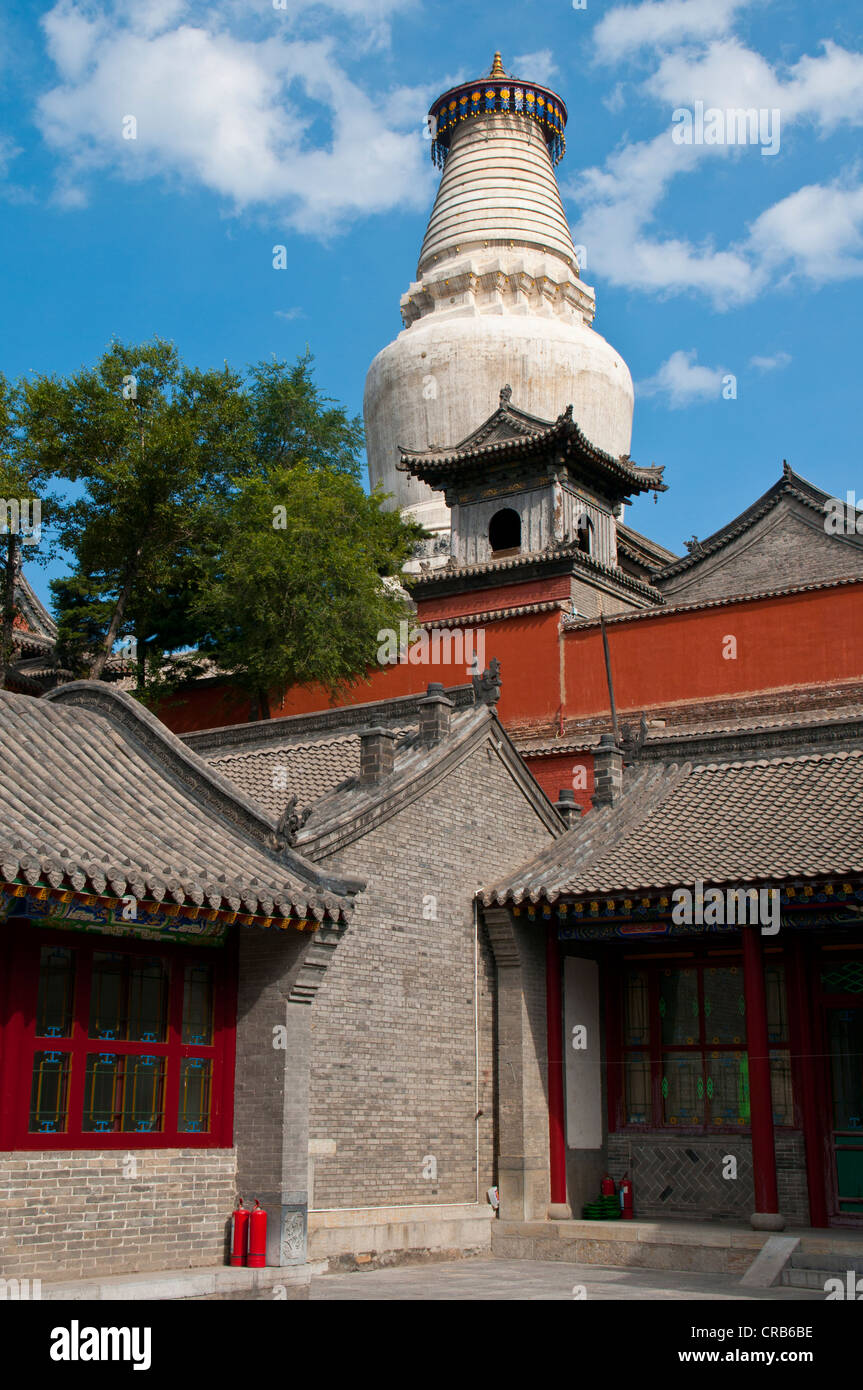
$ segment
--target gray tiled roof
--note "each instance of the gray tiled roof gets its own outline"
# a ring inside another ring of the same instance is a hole
[[[412,782],[436,764],[470,732],[486,726],[491,718],[488,706],[480,705],[452,712],[449,738],[432,747],[421,741],[418,730],[403,730],[401,739],[396,743],[393,774],[382,784],[363,785],[356,775],[344,782],[314,806],[299,840],[314,838],[331,825],[345,818],[361,821],[364,812],[381,800],[382,790],[389,795]],[[355,772],[359,772],[359,752]]]
[[[701,541],[685,556],[675,559],[653,573],[653,581],[661,586],[664,581],[696,565],[743,534],[787,496],[791,496],[820,513],[824,513],[829,495],[794,471],[784,462],[782,476],[765,493],[734,519],[708,537]]]
[[[244,752],[208,755],[207,763],[227,778],[244,793],[276,817],[280,816],[290,798],[296,795],[298,811],[303,812],[347,779],[358,775],[360,766],[360,740],[357,734],[327,736],[314,741],[287,741]]]
[[[285,844],[275,822],[194,754],[135,700],[103,683],[75,681],[40,699],[0,692],[0,878],[119,896],[129,893],[141,898],[286,918],[344,919],[351,911],[351,895],[360,884],[328,877]]]
[[[37,635],[55,641],[57,634],[57,624],[36,594],[22,570],[17,575],[15,586],[15,598],[17,606],[28,627],[30,636]]]
[[[471,686],[454,688],[447,693],[453,704],[449,736],[432,747],[419,736],[419,706],[424,694],[286,718],[186,735],[183,742],[199,748],[209,764],[276,817],[284,815],[293,796],[298,799],[294,811],[302,819],[294,841],[303,852],[319,858],[369,832],[370,828],[425,792],[426,788],[471,752],[478,741],[491,737],[521,789],[535,804],[552,833],[558,833],[560,823],[547,798],[534,781],[490,707],[474,704]],[[360,782],[360,732],[382,725],[396,734],[393,772],[377,783]]]
[[[307,838],[313,829],[341,814],[348,806],[357,814],[369,803],[381,797],[381,785],[363,787],[358,781],[360,769],[360,733],[339,731],[323,735],[317,739],[271,740],[268,744],[245,751],[221,753],[215,750],[206,755],[208,764],[278,818],[293,795],[297,797],[297,812],[310,812],[303,834]],[[430,749],[419,741],[416,727],[393,728],[397,736],[393,778],[398,782],[409,780],[440,755],[442,748]],[[485,719],[486,711],[473,706],[452,713],[452,738]]]
[[[628,773],[623,797],[617,807],[591,811],[544,853],[483,894],[486,904],[606,892],[631,892],[692,884],[697,878],[707,883],[752,882],[863,873],[863,749],[730,763],[643,765]]]
[[[618,481],[624,491],[667,491],[667,485],[663,481],[664,466],[639,466],[627,455],[612,456],[588,440],[574,419],[572,404],[554,421],[545,421],[518,409],[502,399],[500,405],[484,423],[453,448],[433,448],[419,451],[400,446],[397,468],[429,482],[446,473],[462,470],[479,461],[522,454],[531,454],[544,445],[575,449]]]

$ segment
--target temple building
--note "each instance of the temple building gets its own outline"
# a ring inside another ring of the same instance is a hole
[[[174,1271],[159,1297],[264,1295],[276,1283],[294,1297],[307,1294],[311,1272],[366,1251],[489,1250],[495,1210],[486,1197],[498,1170],[496,956],[481,921],[476,892],[563,833],[560,816],[530,775],[495,714],[498,685],[490,680],[448,696],[434,682],[423,697],[328,713],[329,717],[232,726],[180,741],[133,698],[105,682],[71,682],[38,699],[0,692],[0,1181],[5,1193],[0,1239],[0,1277],[42,1279],[58,1298],[83,1279],[92,1298],[110,1297],[113,1275]],[[238,1196],[260,1201],[268,1216],[266,1270],[225,1269],[230,1218]]]
[[[609,732],[594,750],[596,789],[589,814],[574,812],[571,829],[538,857],[482,894],[489,932],[528,927],[545,942],[550,1008],[548,1024],[550,1211],[573,1216],[595,1195],[604,1172],[633,1180],[638,1217],[750,1221],[757,1230],[860,1223],[863,1209],[863,705],[851,709],[790,714],[684,731],[647,732],[626,757]]]
[[[490,75],[447,92],[431,106],[432,156],[443,172],[399,333],[370,366],[365,399],[370,475],[430,532],[406,577],[419,631],[443,636],[441,661],[384,661],[336,708],[323,688],[290,689],[264,721],[223,675],[190,683],[152,714],[110,684],[79,682],[1,693],[0,966],[0,1175],[9,1194],[0,1273],[81,1278],[97,1259],[102,1272],[211,1268],[224,1260],[227,1218],[237,1195],[263,1200],[271,1219],[268,1265],[300,1292],[317,1261],[354,1262],[457,1250],[605,1262],[608,1233],[583,1216],[605,1174],[633,1180],[636,1222],[616,1225],[616,1261],[745,1272],[771,1230],[863,1226],[863,513],[835,527],[835,499],[777,459],[774,483],[749,508],[676,554],[626,524],[629,501],[670,487],[664,468],[629,456],[633,387],[624,360],[593,330],[594,291],[583,282],[553,169],[563,155],[567,108],[551,90],[507,75],[497,54]],[[713,1265],[692,1236],[674,1237],[682,1218],[710,1221]],[[50,646],[49,619],[31,604],[21,641]],[[465,633],[483,636],[484,670],[465,660]]]

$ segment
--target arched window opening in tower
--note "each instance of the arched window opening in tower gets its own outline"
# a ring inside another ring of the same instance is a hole
[[[494,514],[489,524],[489,542],[494,557],[517,554],[521,548],[521,520],[517,512],[510,508],[505,508]]]
[[[577,531],[578,547],[581,552],[588,554],[592,554],[592,545],[593,523],[591,519],[586,513],[582,513],[579,517],[577,523]]]

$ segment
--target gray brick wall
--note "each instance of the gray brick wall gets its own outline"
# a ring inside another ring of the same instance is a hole
[[[267,1265],[286,1265],[304,1262],[306,1254],[308,1192],[308,1109],[311,1000],[341,935],[336,929],[321,927],[316,933],[250,929],[240,931],[234,1129],[237,1151],[237,1190],[249,1202],[256,1197],[267,1212]]]
[[[500,1214],[504,1220],[545,1219],[550,1198],[546,979],[548,929],[543,918],[522,910],[517,917],[509,908],[488,909],[486,917],[497,966],[498,1007],[497,1014],[497,1062],[499,1082],[498,1123]]]
[[[810,1219],[804,1141],[801,1133],[777,1133],[775,1139],[777,1179],[780,1210],[791,1225],[809,1225]]]
[[[640,1135],[628,1132],[617,1132],[608,1136],[608,1171],[618,1182],[627,1171],[633,1181],[636,1218],[652,1219],[668,1216],[707,1219],[747,1220],[754,1209],[754,1195],[750,1138],[741,1136]],[[790,1225],[808,1225],[809,1212],[803,1139],[799,1133],[775,1132],[777,1178],[780,1210]],[[722,1173],[725,1155],[735,1155],[738,1164],[736,1180],[724,1179]]]
[[[419,799],[321,864],[368,878],[346,938],[339,944],[311,1010],[310,1136],[314,1154],[314,1208],[461,1202],[475,1199],[474,940],[472,905],[474,889],[503,875],[548,843],[551,835],[487,742]],[[479,947],[480,1194],[493,1180],[496,1089],[494,1059],[494,966],[484,928]],[[437,1179],[423,1178],[423,1159],[430,1154],[437,1162]],[[432,896],[436,901],[436,920],[422,914]]]
[[[240,931],[234,1114],[234,1136],[237,1144],[239,1192],[248,1200],[258,1197],[265,1206],[284,1188],[304,1194],[307,1180],[305,1153],[299,1158],[295,1147],[285,1143],[285,1131],[300,1131],[304,1141],[306,1120],[306,1092],[303,1083],[295,1088],[290,1085],[291,1076],[301,1076],[305,1065],[308,1005],[290,1005],[288,996],[311,938],[306,933],[246,929]],[[285,1028],[287,1047],[274,1047],[276,1028]]]
[[[234,1206],[236,1161],[233,1149],[137,1150],[135,1176],[124,1176],[125,1151],[23,1152],[0,1154],[0,1277],[57,1280],[151,1270],[190,1268],[224,1263],[226,1246],[226,1223]]]
[[[841,577],[863,572],[863,547],[843,538],[830,535],[824,531],[822,519],[809,509],[786,500],[741,536],[698,565],[660,586],[668,602],[694,602],[730,594],[751,593],[783,586]]]

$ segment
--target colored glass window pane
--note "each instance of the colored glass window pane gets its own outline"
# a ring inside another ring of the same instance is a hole
[[[183,1042],[188,1044],[211,1045],[213,1040],[213,976],[212,967],[205,965],[187,965],[184,974],[184,983],[182,1037]]]
[[[660,1012],[662,1023],[662,1044],[689,1043],[698,1042],[700,1030],[698,996],[698,972],[694,969],[669,969],[663,971],[660,977]]]
[[[198,1058],[184,1058],[181,1063],[180,1074],[180,1090],[178,1116],[178,1130],[182,1132],[196,1132],[210,1130],[211,1065],[209,1060]]]
[[[704,1121],[704,1104],[705,1090],[702,1072],[702,1060],[700,1054],[667,1052],[662,1057],[663,1097],[663,1123],[684,1126],[702,1125]]]
[[[833,1129],[840,1132],[854,1131],[863,1128],[863,1008],[832,1008],[827,1011],[829,1048],[832,1074]]]
[[[837,994],[846,993],[859,994],[863,993],[863,962],[854,960],[840,963],[822,972],[821,978],[823,993],[828,994]]]
[[[652,1119],[651,1088],[651,1071],[649,1059],[642,1053],[631,1053],[626,1055],[624,1076],[626,1124],[649,1124]]]
[[[793,1095],[790,1056],[787,1051],[770,1051],[770,1069],[772,1106],[774,1123],[781,1126],[793,1127],[794,1121]]]
[[[705,1039],[707,1043],[744,1043],[746,1038],[745,1002],[742,970],[732,967],[709,967],[703,972],[704,990]]]
[[[723,1051],[709,1055],[705,1060],[706,1088],[711,1109],[711,1121],[714,1126],[748,1126],[750,1121],[748,1061],[746,1052]]]
[[[40,1037],[71,1037],[74,998],[75,958],[72,949],[43,946],[40,952],[40,960],[36,1028],[36,1034]]]
[[[84,1132],[113,1132],[119,1128],[122,1099],[122,1084],[123,1058],[115,1054],[90,1053],[86,1058],[83,1127]]]
[[[69,1064],[69,1054],[55,1051],[37,1051],[34,1055],[32,1076],[29,1127],[30,1132],[64,1132],[67,1127]]]
[[[91,1038],[162,1042],[166,1035],[168,980],[167,966],[161,958],[130,956],[119,953],[95,952],[93,958],[89,1034]]]
[[[128,988],[129,992],[129,1015],[127,1036],[130,1041],[164,1041],[166,1033],[168,986],[169,980],[168,970],[164,961],[158,957],[130,959]]]
[[[122,1116],[121,1127],[123,1131],[140,1132],[159,1131],[163,1126],[164,1104],[164,1060],[155,1057],[145,1056],[129,1056],[124,1059],[124,1078]]]
[[[650,1023],[649,1018],[649,1000],[647,971],[631,971],[627,977],[625,987],[625,1041],[628,1046],[649,1044]]]
[[[124,1035],[123,1004],[123,977],[125,957],[118,953],[95,952],[93,958],[91,987],[89,1036],[95,1038],[116,1039]]]
[[[164,1107],[164,1059],[147,1056],[90,1053],[86,1058],[83,1130],[88,1133],[147,1132],[159,1130],[163,1127]]]
[[[767,966],[765,970],[765,987],[768,1035],[769,1041],[785,1041],[788,1036],[788,1026],[784,968],[780,966]]]

